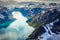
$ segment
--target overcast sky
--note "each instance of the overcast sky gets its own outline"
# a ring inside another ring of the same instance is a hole
[[[60,1],[60,0],[0,0],[0,1],[4,2],[15,1],[19,2],[23,2],[28,1],[26,2],[32,1],[36,2],[43,1]]]

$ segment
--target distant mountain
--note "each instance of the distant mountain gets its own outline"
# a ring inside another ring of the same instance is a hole
[[[12,16],[11,12],[14,11],[20,11],[24,17],[25,15],[26,19],[27,17],[28,19],[26,22],[31,26],[35,28],[36,28],[32,33],[27,39],[27,40],[32,39],[37,39],[37,37],[43,35],[41,34],[45,33],[46,30],[44,29],[43,25],[49,24],[49,23],[53,22],[54,25],[53,25],[51,30],[53,31],[51,32],[58,34],[59,31],[60,33],[60,6],[57,4],[51,4],[46,6],[46,4],[42,3],[43,4],[36,2],[27,2],[15,3],[14,5],[13,1],[10,5],[10,3],[4,3],[6,4],[2,3],[1,4],[0,6],[3,6],[1,7],[0,8],[0,28],[5,28],[11,23],[15,20],[14,19]],[[59,21],[55,22],[54,21],[56,20],[59,19]],[[11,7],[11,11],[10,9]],[[58,33],[56,33],[56,32],[57,32]]]
[[[46,10],[42,9],[44,10],[40,10],[42,11],[34,16],[34,17],[27,21],[27,22],[29,25],[34,27],[35,28],[36,28],[32,33],[27,39],[27,40],[32,39],[36,39],[37,40],[38,36],[40,36],[44,33],[45,33],[46,30],[44,29],[43,25],[49,24],[49,23],[53,22],[53,24],[52,29],[50,29],[53,33],[58,34],[60,31],[60,26],[59,28],[60,24],[60,15],[59,17],[60,13],[60,10],[59,12],[60,6],[59,8],[55,7],[51,8],[49,8]],[[45,9],[46,9],[46,8],[45,7]],[[57,19],[58,19],[58,20],[57,21]],[[51,26],[50,25],[50,27],[51,27]],[[44,30],[45,30],[45,31],[44,32]]]
[[[1,6],[0,9],[0,28],[3,28],[8,27],[8,26],[14,19],[12,15],[10,10],[8,8],[4,7]]]

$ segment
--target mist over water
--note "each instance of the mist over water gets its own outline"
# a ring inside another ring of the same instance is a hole
[[[13,11],[12,14],[13,16],[16,20],[8,26],[7,31],[6,33],[8,38],[11,40],[19,40],[17,39],[21,40],[24,40],[33,32],[34,28],[30,26],[26,23],[27,19],[27,18],[23,16],[21,12],[17,11]]]

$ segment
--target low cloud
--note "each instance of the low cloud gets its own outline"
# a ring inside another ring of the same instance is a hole
[[[46,1],[60,1],[60,0],[0,0],[2,2],[8,2],[12,1],[21,2],[27,2],[31,1],[35,2]]]

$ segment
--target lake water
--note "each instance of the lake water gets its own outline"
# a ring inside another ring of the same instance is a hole
[[[28,25],[26,22],[28,19],[22,15],[22,13],[18,11],[13,11],[12,14],[13,16],[16,20],[10,24],[6,30],[5,35],[6,40],[24,40],[33,32],[34,28]]]

